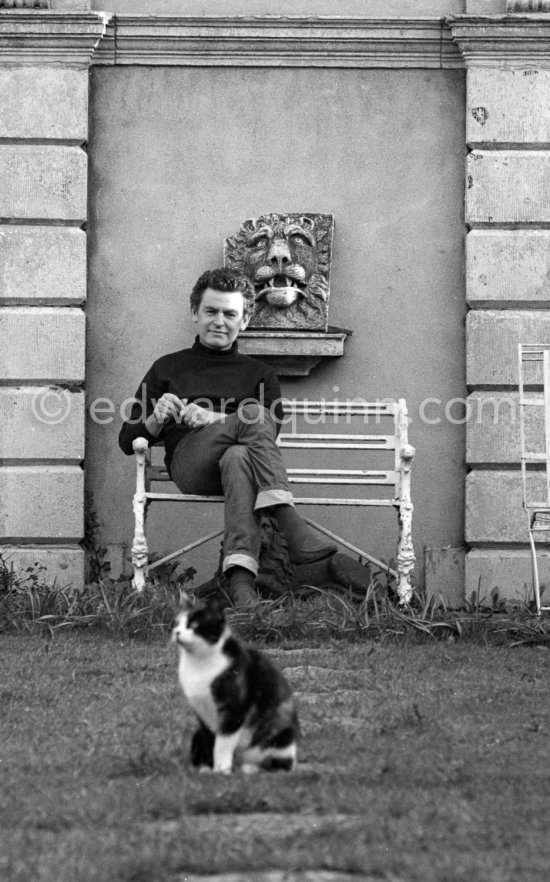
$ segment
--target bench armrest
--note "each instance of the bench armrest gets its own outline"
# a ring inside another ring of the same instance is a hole
[[[146,438],[141,437],[137,437],[132,443],[133,450],[137,454],[146,454],[149,447],[149,443]]]
[[[146,477],[147,455],[149,445],[148,440],[142,437],[137,437],[132,443],[135,455],[136,467],[136,497],[142,497],[146,493]]]

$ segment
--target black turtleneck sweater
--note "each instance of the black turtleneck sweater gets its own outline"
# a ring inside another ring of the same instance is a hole
[[[257,401],[268,409],[275,403],[272,413],[279,421],[283,414],[280,386],[275,372],[266,364],[256,359],[239,353],[236,340],[230,350],[216,350],[203,346],[197,337],[193,347],[165,355],[155,362],[145,376],[137,391],[129,420],[123,424],[119,437],[119,444],[123,452],[128,455],[133,454],[132,441],[138,437],[145,437],[151,444],[164,442],[166,454],[165,460],[168,471],[177,444],[191,429],[181,422],[170,421],[164,425],[159,435],[155,437],[148,432],[144,424],[147,417],[151,415],[157,402],[164,393],[171,393],[219,413],[234,413],[242,402],[248,399]]]

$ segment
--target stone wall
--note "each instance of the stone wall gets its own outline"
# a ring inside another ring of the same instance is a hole
[[[507,3],[512,15],[490,19],[473,16],[456,17],[451,26],[467,63],[466,136],[469,152],[466,173],[466,221],[469,227],[466,245],[467,302],[470,308],[467,323],[467,382],[471,393],[467,440],[467,461],[472,469],[467,477],[465,537],[471,548],[466,558],[466,594],[476,591],[487,597],[495,587],[502,596],[531,594],[531,570],[527,542],[527,518],[522,506],[520,462],[517,349],[518,343],[543,343],[550,338],[549,286],[550,204],[550,63],[548,59],[550,16],[515,14],[521,3]],[[550,556],[541,551],[543,579],[550,574]],[[479,11],[479,4],[472,4],[471,13]]]
[[[88,97],[88,66],[93,50],[105,27],[101,15],[69,12],[67,2],[62,11],[0,9],[0,376],[0,537],[3,558],[17,570],[38,563],[62,583],[83,582],[84,556],[80,543],[84,532],[84,416],[86,257]]]

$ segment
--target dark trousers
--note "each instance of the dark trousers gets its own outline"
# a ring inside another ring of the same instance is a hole
[[[225,500],[225,524],[223,570],[238,564],[257,575],[260,549],[260,515],[262,510],[278,504],[293,504],[293,497],[288,485],[286,470],[276,439],[277,435],[275,423],[269,411],[255,402],[240,406],[237,413],[211,425],[195,429],[185,436],[176,448],[171,464],[171,477],[182,493],[212,495],[224,494]]]

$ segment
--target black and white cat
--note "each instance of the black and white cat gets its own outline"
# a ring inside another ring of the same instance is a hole
[[[246,646],[235,637],[226,624],[223,610],[214,599],[195,606],[188,605],[177,615],[171,640],[179,646],[179,682],[188,701],[199,720],[199,726],[191,739],[191,762],[193,766],[211,768],[215,771],[228,774],[237,767],[247,774],[261,770],[296,769],[299,726],[295,703],[290,686],[281,673],[266,656],[254,648]]]

